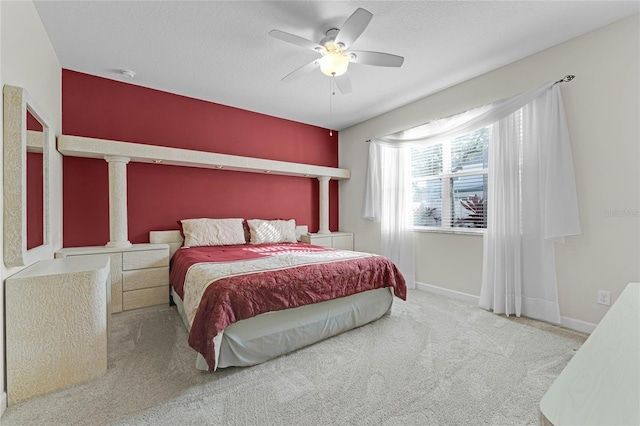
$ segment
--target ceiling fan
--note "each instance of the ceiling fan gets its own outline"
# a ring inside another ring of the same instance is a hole
[[[296,35],[275,29],[269,32],[270,36],[298,46],[316,51],[321,57],[295,70],[283,78],[282,81],[289,81],[318,67],[326,75],[334,78],[337,86],[341,93],[346,94],[351,92],[351,82],[347,69],[350,63],[389,67],[399,67],[403,64],[404,58],[400,56],[380,52],[348,50],[349,48],[364,31],[373,17],[372,13],[359,7],[345,22],[341,29],[333,28],[327,31],[325,37],[318,43],[312,41]]]

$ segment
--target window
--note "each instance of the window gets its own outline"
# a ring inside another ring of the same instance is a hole
[[[446,142],[422,147],[413,147],[411,153],[412,177],[412,194],[414,217],[414,228],[436,228],[440,229],[465,228],[486,228],[486,196],[487,192],[489,127],[486,127]]]

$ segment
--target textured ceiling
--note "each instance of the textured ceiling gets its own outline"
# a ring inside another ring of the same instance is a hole
[[[35,5],[64,68],[328,128],[343,129],[602,26],[640,11],[640,2],[592,1],[413,1],[323,2],[289,1],[276,2],[266,1],[36,1]],[[373,19],[361,37],[352,45],[353,49],[387,52],[406,57],[402,68],[385,68],[351,64],[349,68],[353,90],[348,96],[337,93],[332,98],[330,115],[330,79],[317,70],[285,84],[279,80],[295,69],[315,59],[318,54],[270,37],[267,32],[275,28],[319,42],[329,28],[339,28],[359,6],[373,12]],[[123,69],[136,71],[135,79],[128,79],[117,72]]]

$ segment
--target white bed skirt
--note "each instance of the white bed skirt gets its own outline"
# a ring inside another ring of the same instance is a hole
[[[248,366],[258,364],[376,320],[389,313],[393,302],[393,288],[383,288],[368,291],[341,298],[285,310],[266,313],[255,317],[239,321],[229,326],[215,337],[217,356],[217,367],[222,368],[232,366]],[[171,294],[186,327],[191,329],[184,312],[182,301],[172,288]],[[209,370],[203,355],[197,354],[196,367],[201,370]]]

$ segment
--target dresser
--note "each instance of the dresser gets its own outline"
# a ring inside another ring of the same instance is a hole
[[[318,234],[316,233],[304,234],[300,236],[300,241],[311,244],[320,246],[329,247],[345,250],[353,250],[353,233],[345,232],[333,232],[329,234]]]
[[[126,248],[112,248],[100,246],[65,248],[56,253],[56,258],[80,257],[98,254],[104,254],[109,256],[111,261],[111,311],[115,313],[139,308],[169,303],[169,246],[165,244],[134,244]]]
[[[31,397],[82,382],[105,373],[107,368],[107,343],[110,312],[108,308],[110,264],[110,258],[106,254],[74,258],[39,261],[5,280],[6,302],[6,343],[7,393],[9,405],[14,404]]]
[[[540,424],[545,426],[580,425],[640,425],[640,283],[629,283],[621,294],[585,342],[557,377],[540,402]]]

